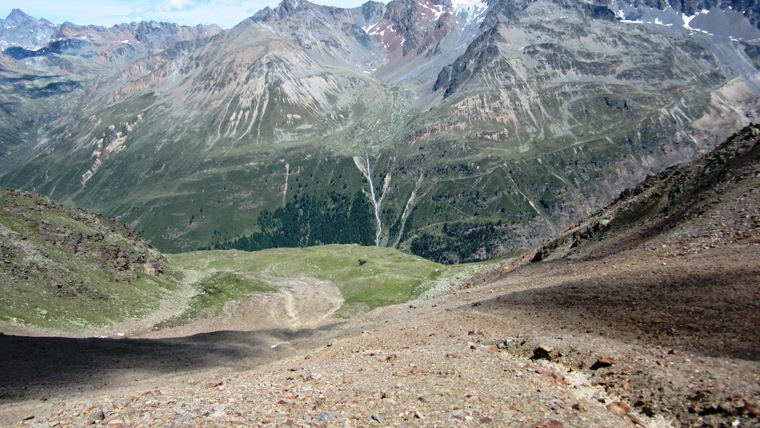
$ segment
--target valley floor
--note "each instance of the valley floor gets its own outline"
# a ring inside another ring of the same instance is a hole
[[[151,331],[148,337],[117,339],[42,338],[0,335],[0,400],[0,425],[49,426],[105,425],[110,426],[509,426],[538,427],[605,426],[759,426],[760,375],[760,241],[756,237],[715,246],[691,247],[653,241],[604,257],[533,263],[442,291],[440,295],[374,311],[348,321],[329,318],[307,328],[258,328],[235,325],[236,330],[209,331],[187,336]]]

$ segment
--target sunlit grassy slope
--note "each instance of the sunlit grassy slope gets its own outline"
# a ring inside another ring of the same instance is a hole
[[[255,252],[225,251],[210,251],[185,253],[166,256],[174,267],[184,271],[187,278],[194,278],[198,294],[188,303],[188,310],[192,316],[210,313],[223,302],[255,292],[275,290],[290,278],[313,278],[324,281],[329,281],[339,288],[345,301],[339,315],[345,316],[383,306],[405,302],[415,298],[433,286],[438,279],[452,274],[455,270],[421,258],[383,247],[366,247],[355,245],[327,245],[304,248],[273,249]]]
[[[107,326],[131,318],[141,319],[159,308],[161,301],[174,295],[177,288],[176,278],[166,264],[162,255],[116,221],[81,210],[65,208],[47,198],[24,192],[0,189],[0,324],[6,324],[10,329],[32,326],[68,331]]]

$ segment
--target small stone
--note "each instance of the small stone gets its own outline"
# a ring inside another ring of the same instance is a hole
[[[381,423],[383,422],[383,418],[380,416],[376,414],[373,414],[369,417],[373,420],[377,422]]]
[[[598,358],[596,362],[589,367],[590,370],[597,370],[603,368],[609,367],[616,363],[616,361],[614,358],[606,356],[601,356],[603,357]]]
[[[535,360],[544,359],[551,360],[551,354],[554,350],[553,346],[543,344],[535,348],[533,352],[533,356],[529,359]]]
[[[493,422],[493,418],[492,418],[489,416],[484,416],[480,418],[480,422],[485,424],[489,424]]]
[[[625,403],[618,401],[608,404],[606,409],[612,413],[619,416],[626,416],[630,411],[629,406]]]
[[[419,420],[425,419],[423,414],[421,412],[417,411],[414,412],[414,417],[417,419],[421,419]]]
[[[462,420],[464,420],[466,416],[466,415],[465,411],[460,409],[461,410],[456,410],[453,412],[451,417],[455,419]]]
[[[105,418],[105,414],[103,410],[102,409],[98,409],[93,411],[88,415],[87,420],[90,421],[103,421]]]
[[[318,422],[326,422],[334,418],[333,414],[329,412],[320,412],[317,417]]]
[[[572,405],[572,409],[578,411],[584,412],[586,411],[586,407],[579,403],[576,403]]]

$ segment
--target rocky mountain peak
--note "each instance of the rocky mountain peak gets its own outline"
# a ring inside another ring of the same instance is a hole
[[[278,7],[275,8],[274,12],[277,17],[281,19],[289,16],[296,12],[303,3],[305,9],[309,3],[305,0],[283,0]]]
[[[32,19],[32,18],[21,10],[19,9],[12,9],[11,13],[7,16],[6,21],[17,23]]]
[[[382,18],[385,12],[386,5],[384,3],[373,1],[368,1],[361,6],[361,9],[363,17],[367,22],[375,22]]]
[[[5,25],[20,25],[24,23],[29,22],[44,24],[49,25],[55,25],[44,19],[38,19],[27,14],[19,9],[12,9],[11,13],[8,16],[5,20]]]
[[[255,21],[266,22],[271,22],[280,20],[284,20],[293,16],[300,11],[322,7],[304,0],[283,0],[280,4],[273,9],[268,7],[258,12],[252,17]]]
[[[464,2],[453,5],[451,1],[431,0],[393,0],[387,6],[382,19],[365,29],[367,33],[378,41],[391,56],[398,52],[401,56],[407,56],[411,54],[422,55],[429,53],[449,34],[455,29],[460,29],[466,26],[479,14],[488,7],[483,3]]]
[[[31,16],[19,9],[13,9],[6,19],[0,19],[0,51],[4,51],[6,48],[16,46],[28,49],[37,49],[45,44],[56,31],[57,26],[50,22],[44,19],[38,19]]]

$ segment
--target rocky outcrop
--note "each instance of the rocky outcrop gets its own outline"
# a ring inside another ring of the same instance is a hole
[[[42,196],[10,189],[0,189],[0,287],[3,297],[0,307],[0,324],[4,331],[18,327],[49,328],[61,331],[108,325],[127,318],[144,316],[157,308],[161,297],[177,287],[165,257],[121,223],[109,218],[79,209],[66,208]]]
[[[728,9],[741,12],[745,16],[754,24],[760,28],[760,3],[756,0],[732,0],[728,1],[710,0],[683,0],[668,2],[660,0],[636,0],[628,2],[633,6],[647,6],[653,8],[663,10],[671,7],[675,11],[689,16],[693,16],[703,10],[707,10],[715,8],[724,9]]]

